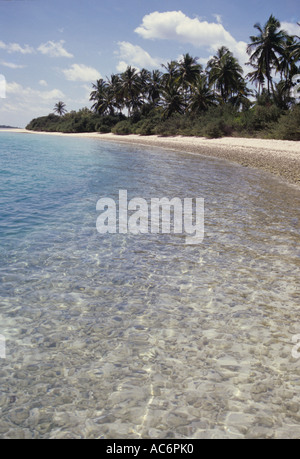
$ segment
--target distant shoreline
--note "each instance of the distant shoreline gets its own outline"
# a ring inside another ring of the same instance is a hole
[[[229,160],[241,164],[242,166],[262,169],[275,175],[290,183],[300,187],[300,142],[295,141],[264,139],[248,138],[226,137],[215,139],[211,139],[195,137],[185,137],[181,136],[169,137],[131,135],[123,136],[112,134],[86,133],[66,134],[64,133],[31,131],[24,129],[0,129],[0,132],[21,133],[45,135],[54,135],[84,138],[92,138],[106,141],[110,141],[165,148],[190,153],[196,153]]]
[[[4,125],[0,126],[0,130],[7,130],[11,131],[12,129],[14,130],[18,130],[22,128],[20,128],[11,126],[7,126]]]

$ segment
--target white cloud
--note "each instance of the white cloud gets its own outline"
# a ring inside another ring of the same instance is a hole
[[[44,80],[40,80],[39,83],[39,85],[43,87],[47,87],[48,85],[48,83]]]
[[[71,58],[74,56],[66,50],[63,46],[65,42],[62,40],[58,42],[49,41],[40,45],[36,50],[45,55],[49,55],[51,57],[60,57]],[[0,40],[0,48],[6,51],[11,54],[12,53],[16,53],[18,52],[22,54],[31,54],[36,53],[35,49],[27,44],[23,46],[17,43],[6,43]]]
[[[129,64],[124,61],[120,61],[117,66],[116,68],[119,73],[121,73],[125,72]]]
[[[3,49],[9,53],[19,52],[22,54],[31,54],[35,52],[34,48],[33,48],[28,45],[24,45],[23,48],[20,44],[16,43],[11,43],[7,44],[1,41],[0,42],[0,49]]]
[[[133,66],[139,70],[142,68],[152,69],[160,67],[163,61],[163,59],[151,57],[149,53],[139,46],[138,45],[134,45],[128,42],[123,41],[118,43],[119,47],[118,57],[122,59],[118,64],[117,69],[119,72],[123,72],[127,67],[129,65]]]
[[[52,111],[55,103],[59,100],[63,100],[67,102],[65,94],[60,89],[44,90],[34,89],[30,87],[26,87],[16,82],[9,82],[8,80],[6,87],[6,98],[1,106],[1,110],[0,117],[1,117],[0,124],[8,124],[22,126],[24,127],[31,119],[44,115],[46,115]]]
[[[73,56],[72,54],[67,51],[66,50],[63,46],[65,42],[63,41],[65,40],[58,41],[60,42],[49,41],[46,43],[40,45],[37,49],[40,52],[45,55],[49,55],[51,57],[59,57],[72,58]]]
[[[205,47],[210,51],[216,51],[219,47],[224,46],[228,47],[239,60],[242,64],[248,60],[246,52],[247,43],[240,41],[236,41],[232,35],[228,32],[220,22],[221,17],[217,14],[217,23],[212,22],[202,21],[198,18],[193,19],[187,16],[181,11],[170,11],[165,13],[154,12],[144,16],[141,26],[135,29],[135,32],[145,39],[158,39],[175,40],[181,43],[189,43],[198,48]]]
[[[287,32],[288,34],[293,35],[300,35],[300,29],[299,25],[295,23],[285,22],[281,22],[281,28]]]
[[[213,15],[215,18],[218,24],[221,24],[222,22],[222,16],[218,14],[213,14]]]
[[[36,91],[40,96],[42,100],[47,101],[59,99],[63,99],[65,96],[63,92],[61,90],[57,89],[54,89],[50,91],[41,92],[43,91]]]
[[[68,69],[62,70],[67,80],[72,81],[90,82],[95,81],[101,78],[101,74],[95,69],[91,67],[86,66],[82,64],[74,64]]]
[[[2,65],[8,68],[15,69],[19,69],[27,67],[25,65],[21,65],[9,62],[2,61],[1,64]]]
[[[64,93],[58,89],[54,89],[49,91],[42,91],[33,89],[29,87],[24,88],[23,86],[18,83],[14,82],[7,82],[6,87],[6,91],[8,95],[10,94],[19,97],[20,103],[24,102],[25,104],[31,99],[47,102],[52,100],[61,99],[65,97]]]

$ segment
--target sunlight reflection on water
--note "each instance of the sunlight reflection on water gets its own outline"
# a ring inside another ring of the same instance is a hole
[[[1,134],[0,143],[1,170],[0,221],[0,332],[6,339],[6,359],[0,359],[0,404],[1,410],[0,435],[5,438],[195,438],[300,437],[300,399],[299,395],[300,363],[292,357],[293,335],[300,333],[300,256],[299,191],[266,174],[218,160],[178,153],[84,140]],[[200,246],[186,246],[181,235],[99,235],[96,230],[96,202],[101,196],[116,197],[120,189],[127,189],[130,197],[203,197],[205,201],[205,239]]]

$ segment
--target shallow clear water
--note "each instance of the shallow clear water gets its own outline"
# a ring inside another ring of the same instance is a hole
[[[6,337],[6,359],[0,359],[0,436],[5,438],[187,438],[300,437],[300,359],[292,358],[293,336],[300,333],[300,192],[267,174],[210,158],[163,150],[102,142],[96,140],[0,133],[0,334]],[[117,198],[119,189],[128,189],[128,197],[200,197],[205,198],[205,237],[202,245],[188,246],[181,235],[99,235],[96,230],[96,202],[102,197]]]

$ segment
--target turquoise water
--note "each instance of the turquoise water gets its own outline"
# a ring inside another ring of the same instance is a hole
[[[300,333],[300,191],[265,173],[211,158],[164,150],[84,139],[39,135],[0,133],[0,334],[6,338],[6,359],[0,359],[0,436],[4,438],[206,438],[300,437],[300,359],[292,358],[293,336]],[[128,198],[200,197],[205,199],[205,238],[201,245],[187,246],[182,235],[151,234],[141,235],[99,235],[96,230],[96,203],[102,197],[118,198],[118,191],[128,189]]]

